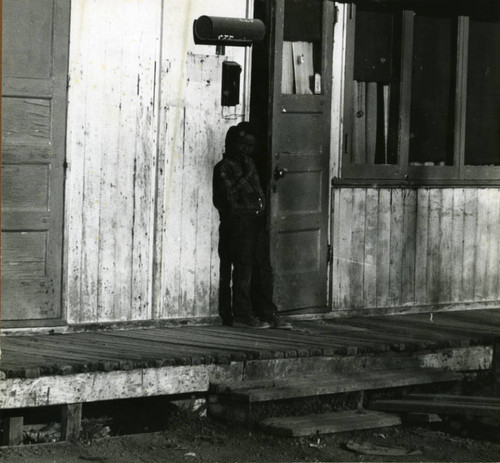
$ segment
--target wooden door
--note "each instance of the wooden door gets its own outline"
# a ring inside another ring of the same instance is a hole
[[[271,127],[271,171],[270,194],[271,203],[270,234],[271,260],[276,274],[275,291],[276,301],[280,311],[311,308],[327,308],[328,267],[329,155],[330,88],[333,24],[333,2],[320,0],[276,0],[272,14],[274,27],[271,42],[272,52],[271,95],[272,102]]]
[[[23,324],[44,323],[61,317],[61,286],[65,136],[69,19],[70,0],[3,0],[2,29],[2,221],[1,310],[2,320],[19,321]]]

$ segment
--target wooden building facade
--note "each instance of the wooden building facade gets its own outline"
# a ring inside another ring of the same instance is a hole
[[[332,227],[333,260],[332,271],[332,307],[351,312],[358,310],[373,312],[459,310],[481,307],[498,307],[500,298],[500,220],[500,140],[498,103],[500,99],[498,47],[500,10],[497,2],[485,2],[479,5],[468,2],[380,2],[359,1],[344,8],[345,65],[343,69],[342,119],[338,141],[338,157],[333,156]]]
[[[268,133],[265,155],[270,210],[269,225],[278,306],[283,313],[337,315],[500,307],[500,224],[499,65],[493,39],[481,47],[489,34],[500,35],[498,18],[466,10],[419,11],[418,2],[383,2],[374,10],[372,2],[336,3],[329,0],[105,0],[3,0],[2,133],[2,328],[47,327],[115,322],[218,319],[218,214],[212,204],[212,168],[222,156],[226,129],[244,119],[256,120]],[[219,55],[214,46],[194,45],[191,23],[201,15],[264,19],[267,31],[264,43],[252,48],[228,47]],[[242,64],[240,105],[221,107],[221,69],[225,59]],[[430,29],[435,53],[424,59],[420,54],[430,46],[423,38]],[[375,42],[373,54],[366,52],[366,42]],[[487,50],[480,56],[469,49]],[[435,73],[434,58],[442,71]]]
[[[9,0],[4,3],[3,130],[3,181],[2,312],[3,326],[49,325],[217,316],[218,258],[217,254],[218,216],[211,199],[212,168],[222,158],[225,131],[249,112],[249,50],[242,48],[227,48],[227,55],[216,55],[214,46],[196,46],[192,37],[192,20],[201,15],[246,17],[251,15],[252,3],[216,1],[113,0],[104,2],[84,0],[44,0],[40,2]],[[220,106],[221,66],[226,58],[240,63],[244,68],[239,105],[227,111]],[[51,88],[56,86],[62,101],[52,97]],[[22,212],[28,212],[30,223],[19,217]],[[16,56],[31,53],[19,63]]]

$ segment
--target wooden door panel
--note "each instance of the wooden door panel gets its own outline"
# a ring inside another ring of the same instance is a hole
[[[2,231],[2,319],[40,318],[53,317],[53,305],[51,301],[55,292],[52,282],[47,277],[47,263],[48,231],[30,231]]]
[[[275,0],[274,70],[271,138],[272,154],[272,173],[281,171],[285,175],[273,177],[271,183],[271,259],[276,275],[275,291],[277,304],[280,311],[325,307],[327,303],[328,254],[329,152],[329,102],[330,89],[328,83],[331,74],[329,70],[330,62],[324,58],[331,52],[332,20],[332,5],[318,0],[297,0],[294,4],[296,12],[315,4],[323,13],[323,22],[318,29],[324,30],[321,43],[308,46],[309,50],[322,48],[323,52],[323,65],[315,70],[321,73],[324,84],[320,94],[282,94],[281,75],[283,71],[282,60],[287,56],[283,54],[283,27],[286,15],[287,1]]]
[[[4,97],[2,100],[2,134],[8,143],[15,144],[21,143],[30,144],[50,144],[51,130],[51,101],[38,98],[20,98]]]
[[[281,125],[280,129],[277,134],[277,143],[281,152],[296,153],[304,153],[317,154],[322,151],[323,141],[323,114],[312,114],[304,112],[298,113],[288,113],[287,108],[287,97],[282,97],[281,111],[285,110],[280,121]]]
[[[51,44],[53,32],[53,0],[4,0],[2,8],[3,27],[2,42],[2,77],[41,78],[49,78],[52,73],[52,51]]]
[[[283,274],[277,275],[275,285],[276,296],[280,303],[280,311],[286,311],[299,309],[318,308],[324,308],[325,292],[323,286],[317,284],[318,277],[316,273],[295,273],[286,275]],[[319,305],[314,305],[315,301],[319,301]]]
[[[13,273],[17,275],[27,274],[29,275],[33,274],[39,276],[43,275],[45,271],[44,268],[46,252],[46,246],[47,236],[46,232],[16,232],[6,232],[2,233],[2,260],[4,264],[11,264],[18,267]]]
[[[2,19],[2,247],[2,272],[1,313],[3,321],[15,321],[22,324],[36,320],[61,318],[61,291],[64,169],[69,20],[70,0],[4,0]]]
[[[2,230],[25,230],[25,229],[33,231],[38,230],[46,230],[50,220],[50,212],[30,212],[29,215],[24,212],[9,211],[2,211]]]
[[[49,165],[25,164],[12,164],[10,165],[5,165],[2,170],[2,206],[5,211],[11,210],[22,211],[46,211],[50,208],[48,203],[49,195]]]
[[[23,278],[18,280],[6,277],[2,279],[2,299],[7,301],[15,299],[15,305],[10,303],[2,303],[2,320],[25,320],[48,319],[54,318],[54,310],[52,300],[54,295],[55,289],[48,290],[47,282],[45,277],[38,279],[31,277],[29,282]]]
[[[310,172],[295,171],[288,167],[288,172],[285,179],[281,182],[278,203],[279,210],[283,213],[290,214],[300,214],[314,212],[321,212],[321,196],[323,183],[322,180],[322,172],[319,170]],[[285,163],[289,167],[291,163]]]
[[[298,273],[305,273],[316,272],[320,270],[321,262],[320,250],[321,234],[321,230],[317,228],[313,229],[296,230],[292,232],[283,232],[278,234],[278,242],[277,244],[279,255],[277,262],[277,271],[284,275]]]
[[[318,228],[322,226],[323,220],[322,214],[314,213],[306,213],[302,214],[297,214],[293,215],[291,214],[285,215],[287,214],[282,215],[276,227],[277,233],[283,233],[287,232],[289,233],[293,230],[299,230],[314,229]]]

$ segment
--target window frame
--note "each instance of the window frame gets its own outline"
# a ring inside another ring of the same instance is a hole
[[[353,115],[354,109],[353,94],[354,54],[356,14],[356,4],[349,4],[345,25],[346,35],[346,49],[344,75],[344,95],[343,126],[341,146],[341,179],[334,179],[334,183],[395,185],[393,184],[440,186],[465,186],[469,185],[500,186],[500,166],[487,166],[465,165],[466,104],[467,100],[467,81],[469,42],[469,16],[458,15],[457,38],[454,141],[453,166],[415,166],[409,164],[409,144],[412,79],[413,41],[415,13],[413,9],[402,8],[401,31],[402,38],[400,63],[400,78],[395,83],[397,89],[399,85],[398,102],[397,143],[397,164],[355,164],[350,161],[353,136]]]

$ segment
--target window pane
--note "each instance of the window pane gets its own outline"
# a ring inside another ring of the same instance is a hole
[[[282,71],[282,94],[322,94],[321,74],[322,64],[321,60],[322,16],[322,0],[287,0],[285,4],[284,21],[284,33]]]
[[[468,72],[467,85],[466,124],[465,163],[469,165],[500,165],[500,23],[494,11],[489,17],[489,21],[476,19],[471,16],[469,34]]]
[[[400,15],[390,10],[374,8],[369,5],[358,5],[356,12],[354,55],[354,78],[352,95],[353,119],[353,138],[351,154],[351,162],[355,164],[397,164],[396,144],[391,141],[397,140],[397,118],[391,116],[398,113],[398,87],[397,83],[399,74],[394,56],[394,47],[395,35],[400,36],[400,29],[396,20]]]
[[[453,165],[453,153],[455,98],[457,30],[457,18],[421,15],[417,13],[415,17],[414,28],[412,78],[411,108],[410,115],[410,133],[409,160],[411,165]]]

